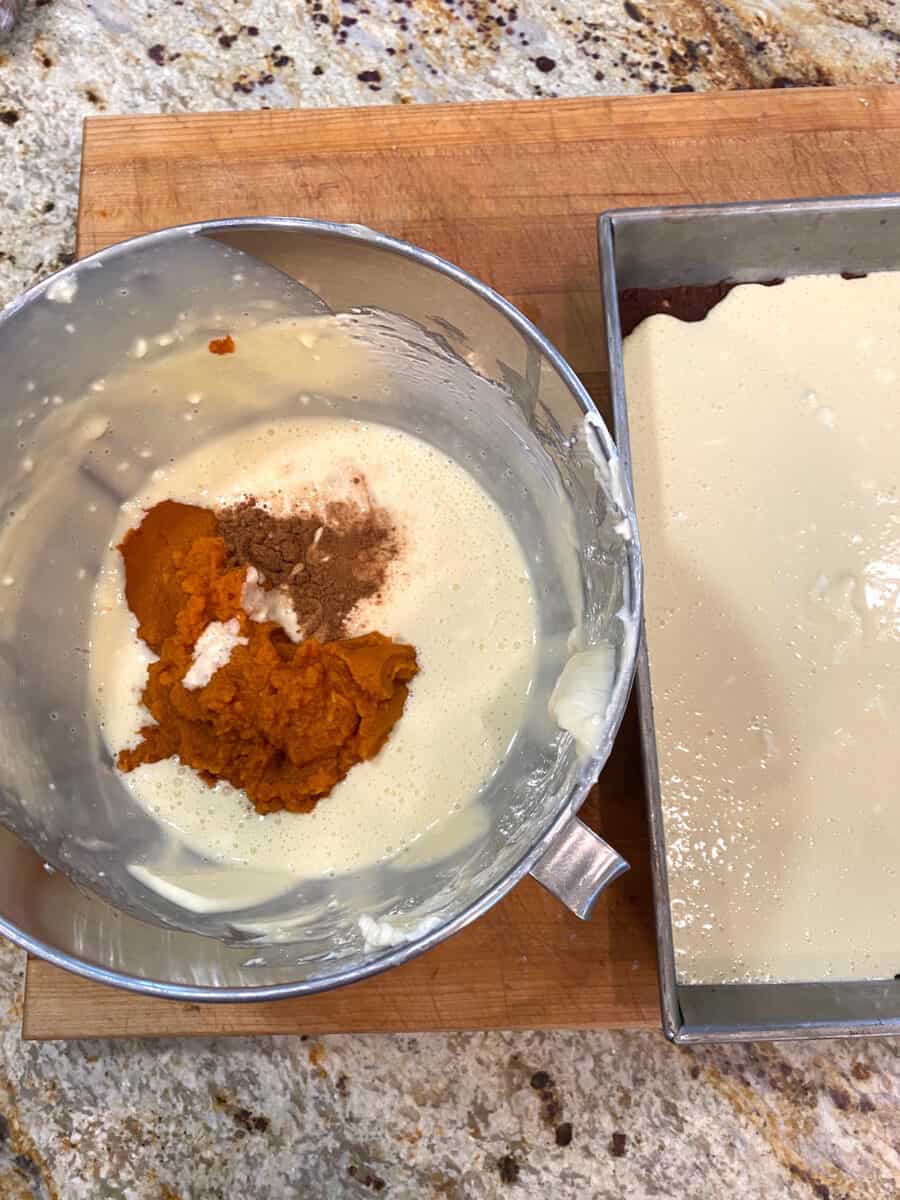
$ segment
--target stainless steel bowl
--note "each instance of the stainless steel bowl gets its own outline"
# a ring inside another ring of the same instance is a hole
[[[584,918],[600,892],[627,864],[574,816],[610,752],[632,684],[639,624],[641,566],[632,502],[609,434],[578,378],[536,328],[501,297],[454,266],[426,252],[358,227],[274,218],[203,223],[148,235],[104,250],[30,290],[0,317],[4,399],[0,414],[4,526],[0,541],[0,877],[0,932],[38,956],[94,979],[169,998],[230,1001],[295,996],[349,983],[407,960],[467,925],[530,872]],[[347,413],[409,429],[460,459],[504,509],[532,565],[539,602],[540,646],[535,680],[522,733],[479,800],[486,818],[479,835],[436,866],[409,858],[357,876],[300,887],[284,903],[253,913],[190,915],[139,884],[124,865],[149,852],[157,831],[121,786],[100,740],[87,691],[87,632],[94,576],[122,499],[137,489],[155,464],[135,452],[150,430],[156,456],[175,456],[243,421],[293,412],[302,390],[307,412]],[[253,389],[245,415],[204,404],[204,417],[190,426],[173,418],[165,393],[151,406],[135,403],[128,372],[164,369],[170,340],[208,336],[237,321],[261,322],[282,314],[332,313],[367,331],[362,341],[383,385],[374,397],[354,369],[308,388],[299,376],[290,395]],[[616,667],[591,754],[584,756],[548,716],[547,699],[573,646],[612,645]],[[358,927],[361,914],[405,923],[410,940],[380,950],[364,942]]]

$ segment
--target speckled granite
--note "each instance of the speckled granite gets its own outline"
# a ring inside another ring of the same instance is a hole
[[[3,1064],[0,1075],[0,1196],[196,1200],[242,1196],[258,1199],[385,1196],[458,1200],[505,1196],[704,1200],[731,1195],[752,1200],[889,1200],[900,1178],[900,1051],[895,1043],[877,1042],[679,1051],[655,1035],[616,1033],[297,1038],[214,1041],[22,1044],[17,1035],[19,980],[17,956],[7,953],[0,1000]]]
[[[138,1200],[368,1196],[471,1198],[502,1196],[642,1197],[879,1200],[897,1196],[900,1177],[900,1050],[895,1042],[872,1042],[678,1051],[654,1035],[614,1033],[359,1037],[208,1042],[25,1044],[19,1039],[23,956],[0,942],[0,1197],[118,1197]],[[530,4],[481,0],[235,0],[147,0],[31,0],[15,33],[0,51],[0,302],[72,256],[81,117],[89,113],[376,103],[893,80],[900,74],[900,19],[891,0],[732,0],[556,0]]]
[[[28,0],[16,31],[0,50],[0,204],[6,217],[0,226],[0,295],[6,297],[55,268],[71,254],[81,119],[88,113],[412,102],[825,83],[890,81],[900,77],[900,12],[891,0],[561,0],[208,0],[92,0]]]

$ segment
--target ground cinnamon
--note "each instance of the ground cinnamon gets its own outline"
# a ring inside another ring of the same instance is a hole
[[[267,585],[286,587],[305,635],[327,642],[345,635],[347,618],[359,602],[377,597],[385,585],[388,569],[398,550],[398,533],[388,511],[369,502],[337,501],[327,503],[322,510],[277,518],[251,498],[219,513],[219,523],[231,565],[252,565],[263,575]],[[365,493],[364,479],[357,475],[352,482]]]
[[[167,500],[149,511],[137,529],[129,531],[121,545],[126,575],[126,598],[139,623],[139,634],[160,657],[150,666],[142,700],[157,723],[143,728],[138,746],[121,752],[117,762],[122,771],[173,756],[197,770],[210,785],[223,778],[244,791],[259,812],[310,811],[355,764],[378,753],[402,713],[410,680],[417,671],[415,650],[375,632],[325,645],[313,638],[295,646],[278,624],[250,621],[240,604],[247,569],[228,565],[228,552],[214,512]],[[236,645],[227,663],[217,669],[205,686],[189,689],[182,683],[192,664],[195,642],[211,622],[225,622],[236,619],[246,644]]]

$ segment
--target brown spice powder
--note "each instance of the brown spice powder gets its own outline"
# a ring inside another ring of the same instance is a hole
[[[346,620],[358,602],[376,597],[386,583],[387,569],[399,550],[398,533],[387,510],[350,501],[329,501],[321,512],[303,512],[287,517],[275,517],[251,498],[218,514],[221,532],[227,548],[229,565],[254,566],[265,579],[265,586],[285,586],[291,598],[304,636],[325,642],[344,637]],[[353,481],[357,486],[363,482],[357,475]]]

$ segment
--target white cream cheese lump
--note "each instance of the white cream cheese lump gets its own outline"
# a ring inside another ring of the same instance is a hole
[[[216,621],[210,622],[199,636],[195,645],[192,665],[184,677],[183,686],[188,690],[196,690],[205,686],[209,683],[216,671],[227,664],[235,647],[248,644],[248,639],[240,636],[239,620],[233,618],[225,622]]]
[[[791,278],[778,287],[739,286],[697,324],[662,315],[646,318],[626,341],[624,357],[636,498],[646,571],[646,618],[677,968],[682,982],[893,978],[900,970],[900,810],[897,797],[900,750],[900,273],[879,273],[851,281],[835,276]]]

